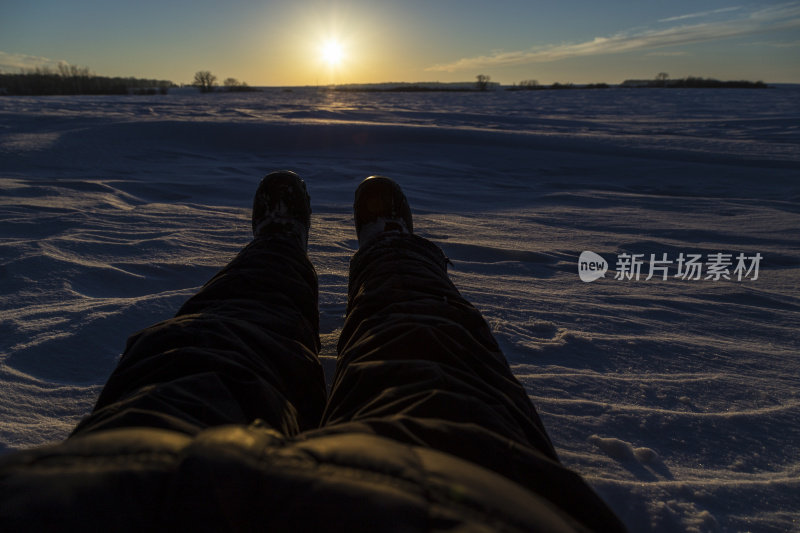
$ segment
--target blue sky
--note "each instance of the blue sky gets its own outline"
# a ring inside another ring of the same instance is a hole
[[[619,82],[629,78],[651,78],[663,71],[674,77],[696,76],[800,83],[800,1],[782,1],[590,0],[394,0],[287,1],[221,0],[125,0],[4,0],[0,6],[0,68],[6,72],[39,66],[56,66],[60,62],[89,67],[99,74],[162,78],[189,83],[197,70],[210,70],[220,78],[234,77],[254,85],[292,85],[397,81],[470,81],[480,72],[504,84],[533,78],[543,83]],[[328,41],[335,41],[342,50],[342,60],[334,64],[324,61],[321,50]]]

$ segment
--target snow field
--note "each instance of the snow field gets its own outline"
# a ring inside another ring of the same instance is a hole
[[[319,273],[323,365],[331,376],[345,307],[348,262],[357,245],[350,212],[354,187],[369,174],[385,174],[399,181],[411,201],[417,232],[439,244],[452,261],[451,276],[464,295],[483,312],[518,377],[536,405],[563,461],[586,477],[634,531],[784,531],[798,528],[800,481],[800,385],[798,357],[800,317],[800,112],[796,87],[766,91],[580,91],[569,94],[335,95],[299,90],[237,95],[178,94],[161,97],[0,98],[0,451],[61,440],[90,408],[131,332],[168,317],[249,240],[251,197],[261,176],[274,169],[291,168],[309,183],[313,210],[309,254]],[[761,253],[758,280],[614,280],[614,261],[620,253],[666,254]],[[585,284],[577,277],[578,255],[588,249],[609,261],[607,277]]]

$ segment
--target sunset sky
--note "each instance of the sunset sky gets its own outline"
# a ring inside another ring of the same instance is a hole
[[[471,81],[480,73],[506,85],[531,78],[543,83],[619,82],[631,78],[652,78],[661,71],[675,78],[693,76],[800,83],[800,2],[706,0],[343,0],[337,1],[209,0],[2,0],[0,7],[0,71],[11,72],[39,66],[56,66],[61,62],[88,67],[98,74],[166,79],[188,84],[197,70],[210,70],[221,80],[231,76],[253,85],[302,85],[404,81]]]

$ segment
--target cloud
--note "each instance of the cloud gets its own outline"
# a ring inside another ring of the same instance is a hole
[[[676,57],[685,56],[689,54],[684,51],[660,51],[658,52],[651,52],[646,55],[650,56],[671,57]]]
[[[496,52],[486,55],[460,59],[450,63],[435,65],[427,68],[428,71],[452,72],[479,68],[496,67],[556,61],[568,58],[606,54],[611,54],[690,44],[766,33],[788,29],[800,28],[800,1],[766,8],[729,20],[687,25],[677,25],[668,28],[621,32],[607,37],[597,37],[592,40],[581,43],[552,45],[519,51],[505,52]]]
[[[781,42],[769,43],[770,46],[781,48],[795,47],[800,46],[800,41],[796,41],[792,42]]]
[[[0,51],[0,70],[11,71],[16,71],[47,67],[48,68],[56,68],[60,64],[64,64],[65,62],[44,57],[25,54],[11,53]]]
[[[795,41],[786,42],[766,41],[755,42],[749,43],[745,43],[749,46],[755,45],[760,46],[766,46],[778,48],[787,48],[796,47],[800,46],[800,39]]]
[[[659,22],[670,22],[689,19],[692,18],[698,18],[705,17],[717,14],[735,11],[742,9],[741,7],[728,7],[719,9],[695,13],[676,16],[671,17],[659,20]]]

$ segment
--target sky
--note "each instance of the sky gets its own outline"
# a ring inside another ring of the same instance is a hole
[[[651,79],[663,71],[673,78],[699,76],[721,79],[800,83],[800,1],[674,0],[325,0],[296,1],[258,0],[0,0],[0,71],[11,72],[66,63],[88,68],[100,75],[165,79],[189,84],[198,70],[209,70],[221,81],[230,77],[258,86],[284,86],[359,83],[443,81],[473,81],[478,73],[490,76],[492,81],[508,84],[534,79],[541,83],[618,83],[627,79]]]

